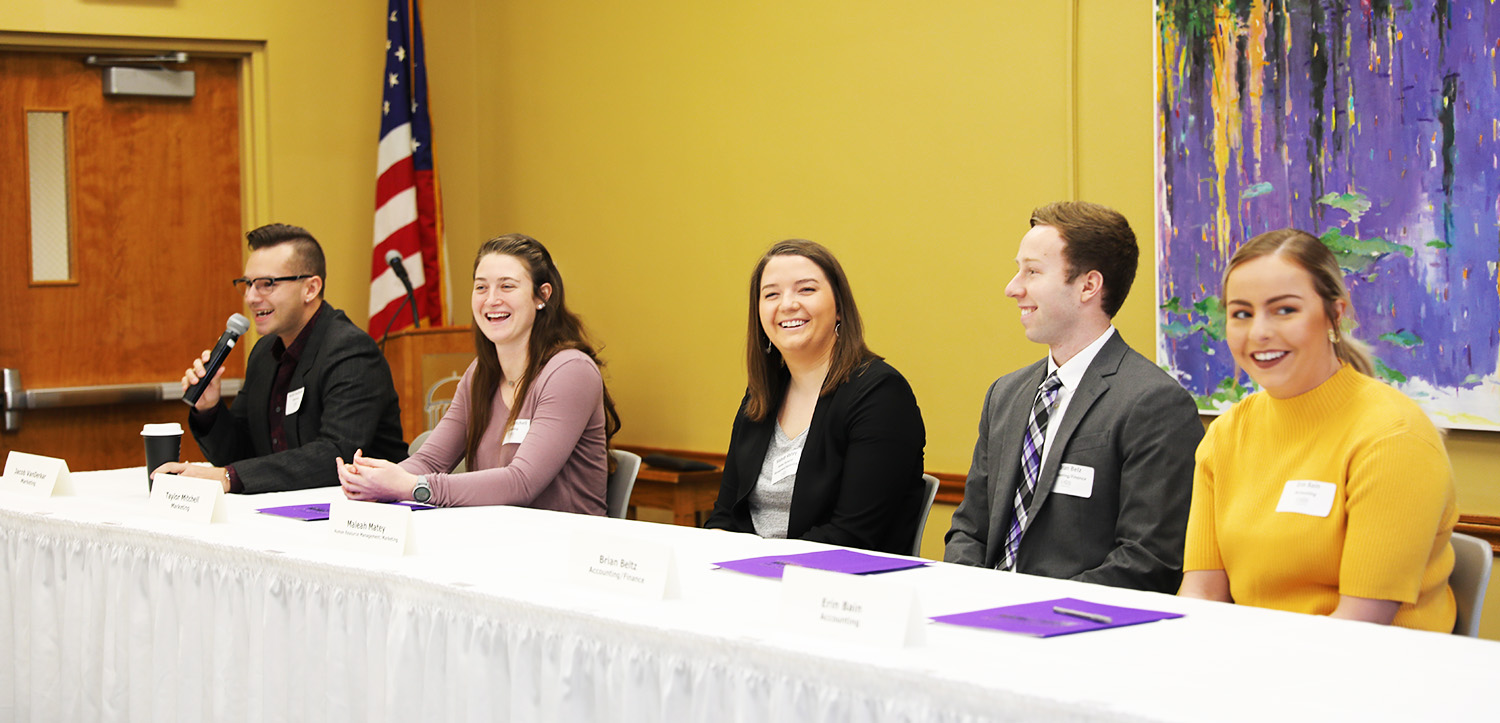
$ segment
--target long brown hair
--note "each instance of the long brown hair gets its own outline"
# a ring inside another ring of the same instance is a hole
[[[510,256],[524,264],[531,278],[533,298],[542,299],[539,290],[543,284],[551,284],[551,295],[545,299],[545,308],[537,311],[528,340],[527,365],[517,385],[514,404],[504,427],[507,431],[514,423],[531,384],[544,366],[558,352],[573,348],[589,356],[602,372],[604,365],[590,343],[581,319],[566,308],[563,281],[549,253],[539,241],[522,234],[507,234],[490,239],[481,246],[475,258],[474,272],[485,255],[494,254]],[[477,365],[471,381],[466,453],[466,463],[469,469],[475,469],[477,451],[483,442],[483,434],[488,425],[496,392],[505,380],[494,343],[485,336],[476,319],[473,328]],[[621,426],[620,419],[606,385],[603,389],[606,446]]]
[[[839,262],[826,248],[812,241],[791,238],[773,245],[760,259],[750,278],[747,343],[748,401],[745,412],[752,421],[762,421],[778,406],[784,383],[779,370],[780,352],[772,346],[761,325],[759,314],[759,296],[764,268],[774,256],[794,255],[806,258],[818,266],[827,278],[836,302],[836,312],[840,320],[835,339],[828,371],[818,396],[825,396],[849,379],[861,365],[882,358],[870,350],[864,340],[862,322],[847,278]]]
[[[1229,277],[1238,267],[1254,259],[1275,255],[1291,260],[1309,274],[1316,292],[1322,301],[1324,313],[1334,333],[1334,350],[1337,358],[1363,374],[1374,377],[1374,367],[1368,346],[1354,337],[1345,335],[1341,325],[1336,303],[1342,299],[1345,306],[1344,318],[1353,319],[1351,299],[1335,255],[1316,237],[1306,232],[1291,228],[1262,233],[1242,245],[1232,256],[1224,271],[1221,288],[1226,290]]]

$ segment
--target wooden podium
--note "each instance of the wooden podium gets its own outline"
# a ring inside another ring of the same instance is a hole
[[[387,337],[384,349],[399,399],[404,437],[408,442],[428,428],[426,408],[428,390],[435,384],[452,374],[462,374],[474,358],[473,329],[469,326],[401,330]],[[440,399],[450,398],[453,391],[449,388],[439,395]]]

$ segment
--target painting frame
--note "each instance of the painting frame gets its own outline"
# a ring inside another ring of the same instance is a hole
[[[1379,377],[1411,396],[1441,428],[1500,431],[1500,146],[1499,8],[1485,0],[1454,0],[1440,6],[1351,0],[1155,0],[1157,268],[1156,361],[1190,391],[1204,414],[1220,414],[1255,388],[1243,371],[1236,368],[1224,343],[1220,275],[1233,249],[1259,233],[1292,226],[1317,235],[1338,257],[1353,299],[1353,321],[1345,330],[1371,345]]]

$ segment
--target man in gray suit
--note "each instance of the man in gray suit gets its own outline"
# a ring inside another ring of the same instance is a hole
[[[1125,343],[1111,323],[1133,283],[1139,254],[1134,234],[1123,216],[1103,205],[1064,201],[1035,210],[1016,259],[1019,269],[1004,291],[1018,302],[1027,339],[1049,345],[1048,358],[997,379],[986,395],[964,496],[946,538],[945,561],[1137,589],[1174,593],[1179,585],[1196,447],[1204,434],[1192,397],[1168,375]]]
[[[169,462],[155,471],[219,480],[225,492],[254,493],[337,485],[336,458],[350,459],[358,448],[368,456],[399,462],[407,456],[407,445],[403,442],[398,400],[389,367],[375,341],[322,298],[327,265],[320,245],[305,228],[271,223],[246,234],[250,249],[243,278],[233,280],[242,293],[260,339],[247,358],[245,382],[231,407],[221,400],[222,366],[188,415],[191,430],[201,450],[214,467]],[[184,391],[203,377],[210,352],[205,350],[181,378]]]

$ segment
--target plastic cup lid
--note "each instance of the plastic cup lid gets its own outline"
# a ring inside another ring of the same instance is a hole
[[[145,424],[141,433],[142,436],[163,436],[182,435],[183,433],[180,423],[158,423],[154,424]]]

